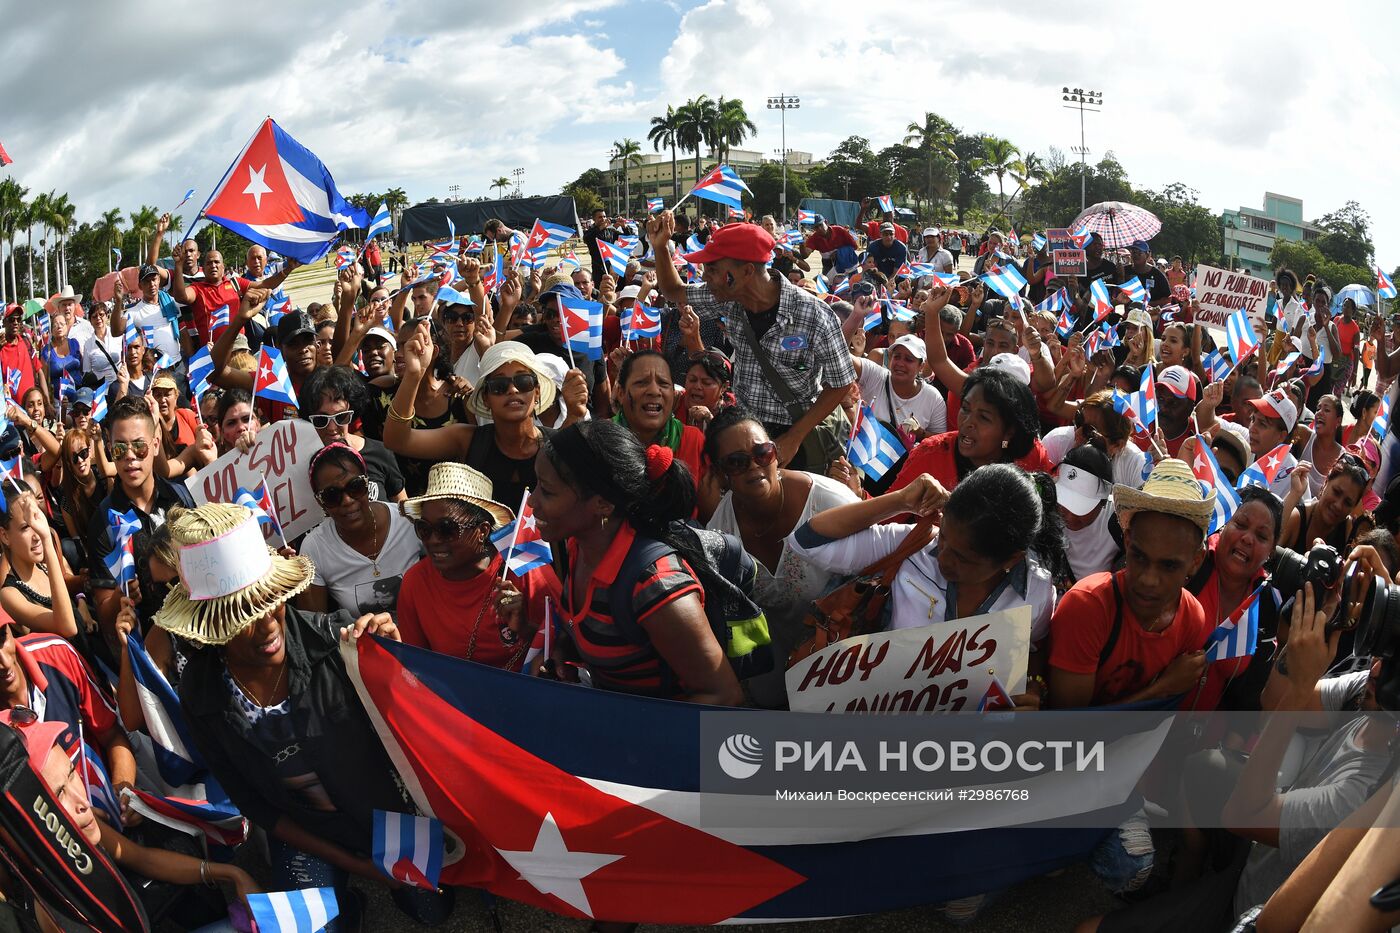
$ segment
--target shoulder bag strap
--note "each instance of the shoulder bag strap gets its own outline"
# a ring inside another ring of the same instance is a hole
[[[1111,576],[1114,604],[1114,615],[1109,635],[1100,654],[1098,668],[1102,669],[1112,654],[1120,637],[1123,622],[1122,615],[1122,601],[1116,573]]]
[[[756,360],[773,390],[780,398],[789,412],[793,424],[797,423],[805,412],[806,407],[798,399],[786,381],[778,372],[766,350],[761,345],[751,327],[746,310],[740,307],[737,316],[740,320],[741,337],[748,345],[753,352]]]
[[[924,547],[932,540],[933,534],[934,516],[926,516],[912,526],[896,550],[865,568],[856,575],[860,577],[879,575],[881,584],[887,587],[892,583],[895,576],[905,560]]]

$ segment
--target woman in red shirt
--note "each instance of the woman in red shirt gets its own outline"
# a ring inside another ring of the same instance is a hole
[[[404,573],[397,600],[398,623],[403,642],[503,669],[520,670],[539,622],[545,618],[544,600],[548,597],[557,601],[560,589],[552,568],[542,567],[521,576],[508,572],[502,577],[503,557],[491,540],[491,534],[515,519],[510,509],[492,499],[492,483],[485,475],[463,464],[439,462],[430,469],[426,494],[402,502],[402,513],[410,518],[427,554]]]
[[[972,470],[991,463],[1012,462],[1029,472],[1050,472],[1051,466],[1045,451],[1038,438],[1039,420],[1035,399],[1026,385],[1004,370],[980,366],[964,381],[962,399],[957,418],[957,430],[926,438],[912,449],[889,491],[901,489],[925,472],[950,490]]]

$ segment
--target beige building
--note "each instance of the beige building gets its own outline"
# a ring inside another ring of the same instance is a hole
[[[672,193],[672,170],[669,148],[660,153],[645,151],[640,156],[640,163],[628,165],[627,178],[634,206],[643,203],[643,198],[658,196],[669,199]],[[765,163],[779,163],[779,158],[766,158],[761,151],[733,149],[729,153],[729,164],[742,176],[757,169]],[[679,176],[679,190],[682,194],[690,189],[696,180],[694,153],[684,153],[678,150],[676,169]],[[821,162],[814,162],[811,153],[794,150],[787,150],[787,166],[789,172],[806,173]],[[621,197],[623,160],[613,160],[605,171],[615,179]],[[718,161],[717,155],[712,150],[701,158],[700,169],[702,174],[713,168]]]

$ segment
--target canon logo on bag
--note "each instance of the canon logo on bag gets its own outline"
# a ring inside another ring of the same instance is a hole
[[[33,806],[33,811],[56,841],[60,849],[65,852],[78,872],[85,875],[91,873],[93,866],[91,856],[84,850],[81,840],[73,836],[61,820],[58,813],[50,808],[47,801],[41,796],[36,796]]]

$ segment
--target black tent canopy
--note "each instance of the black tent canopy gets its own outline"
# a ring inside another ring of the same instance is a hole
[[[528,231],[536,218],[579,230],[574,200],[569,195],[550,196],[453,203],[423,203],[412,206],[402,213],[399,224],[399,238],[402,242],[411,243],[449,236],[449,217],[458,235],[480,234],[489,219],[498,218],[509,227]]]

